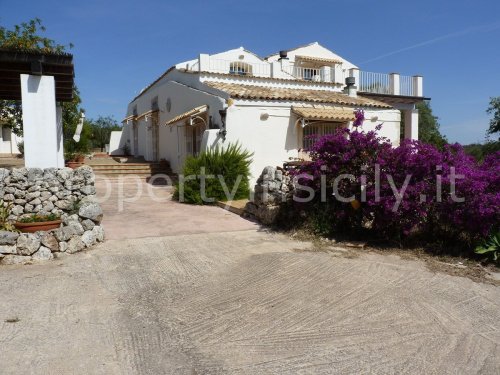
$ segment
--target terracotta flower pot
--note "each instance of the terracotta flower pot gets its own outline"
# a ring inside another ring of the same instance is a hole
[[[84,164],[83,162],[73,161],[68,161],[67,163],[66,161],[66,166],[70,168],[75,169],[83,165]]]
[[[29,223],[17,222],[13,225],[22,232],[27,233],[33,233],[37,231],[46,231],[54,229],[57,229],[60,225],[62,221],[60,219],[52,221],[36,222]]]

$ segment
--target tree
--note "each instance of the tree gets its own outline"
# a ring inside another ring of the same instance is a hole
[[[490,98],[490,102],[487,111],[488,114],[492,114],[494,116],[493,117],[490,121],[490,126],[487,132],[489,134],[491,134],[500,133],[500,96],[498,97],[494,97]]]
[[[67,46],[56,43],[54,40],[41,35],[46,30],[39,18],[36,18],[29,21],[14,26],[12,30],[9,30],[4,27],[0,26],[0,48],[4,48],[22,50],[33,50],[43,52],[53,52],[60,53],[72,48],[72,43]],[[11,127],[15,135],[22,136],[23,131],[22,126],[22,109],[20,101],[4,100],[0,100],[0,124]],[[81,101],[79,95],[78,89],[74,85],[73,92],[73,101],[68,103],[63,103],[63,128],[68,129],[76,126],[78,122],[81,110],[80,105]]]
[[[121,130],[121,128],[118,123],[114,118],[109,116],[104,117],[100,116],[95,120],[91,121],[92,135],[92,139],[94,146],[101,148],[101,151],[104,151],[105,145],[109,143],[110,137],[112,131]]]
[[[419,140],[426,143],[434,145],[439,148],[442,148],[447,142],[446,137],[441,134],[439,130],[440,126],[438,121],[438,117],[433,115],[432,109],[428,101],[424,101],[416,104],[416,108],[418,109],[419,113]]]

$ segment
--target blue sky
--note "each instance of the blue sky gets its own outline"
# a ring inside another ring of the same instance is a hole
[[[263,56],[273,52],[316,41],[368,71],[383,72],[397,72],[407,75],[420,74],[424,76],[424,95],[431,97],[433,110],[440,119],[442,132],[452,141],[467,143],[484,140],[489,119],[485,111],[491,96],[500,96],[500,0],[422,0],[418,2],[373,0],[317,0],[312,2],[288,0],[246,1],[207,0],[171,1],[149,0],[137,1],[119,0],[14,1],[0,0],[0,24],[8,28],[35,17],[41,18],[47,29],[46,35],[64,44],[72,42],[77,82],[88,117],[111,115],[120,121],[125,114],[127,103],[144,87],[175,63],[194,58],[200,53],[214,53],[242,46]]]

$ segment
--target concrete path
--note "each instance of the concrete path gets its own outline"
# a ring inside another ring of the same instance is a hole
[[[4,266],[0,271],[0,312],[1,374],[362,374],[500,374],[500,288],[474,282],[468,279],[427,272],[420,262],[404,261],[388,256],[372,255],[351,259],[332,253],[302,251],[307,244],[292,241],[281,236],[251,230],[237,232],[201,234],[107,242],[91,251],[40,265],[26,266]]]
[[[101,204],[105,213],[103,223],[108,239],[124,239],[165,236],[184,234],[206,233],[234,231],[253,229],[258,229],[259,225],[214,206],[201,206],[182,204],[172,200],[173,186],[157,186],[145,183],[142,179],[131,177],[125,177],[121,180],[117,179],[108,179],[97,175],[96,187],[101,200]]]
[[[232,231],[227,232],[204,221],[205,207],[191,208],[200,217],[201,223],[191,223],[188,235],[180,225],[180,233],[162,237],[110,240],[90,251],[31,266],[4,266],[0,268],[0,374],[187,374],[500,374],[500,288],[458,277],[429,272],[421,262],[402,260],[397,257],[369,254],[353,257],[341,251],[312,251],[311,245],[257,229],[236,230],[241,218],[235,216],[225,219]],[[137,232],[145,222],[141,215],[141,221],[126,225]],[[158,208],[151,206],[151,217],[159,217]],[[127,231],[115,232],[108,219],[108,225],[117,238]],[[188,215],[177,206],[178,215]],[[223,219],[226,215],[222,209],[217,209]]]

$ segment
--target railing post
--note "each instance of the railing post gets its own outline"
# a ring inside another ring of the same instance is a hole
[[[271,78],[283,78],[283,75],[281,69],[281,63],[278,61],[273,61],[271,64],[270,68],[271,70]]]
[[[199,57],[199,70],[200,72],[205,71],[209,71],[210,69],[210,56],[207,54],[200,54]]]
[[[423,97],[423,77],[418,75],[412,77],[413,79],[413,96],[419,97]]]
[[[355,79],[355,83],[359,90],[360,88],[361,90],[360,74],[360,70],[357,68],[353,68],[349,69],[349,77],[354,77]]]
[[[390,73],[389,78],[389,86],[390,94],[393,95],[400,95],[400,77],[399,73]]]
[[[332,72],[332,67],[328,66],[324,66],[320,68],[320,72],[321,80],[324,82],[332,82],[332,77],[331,70]]]

